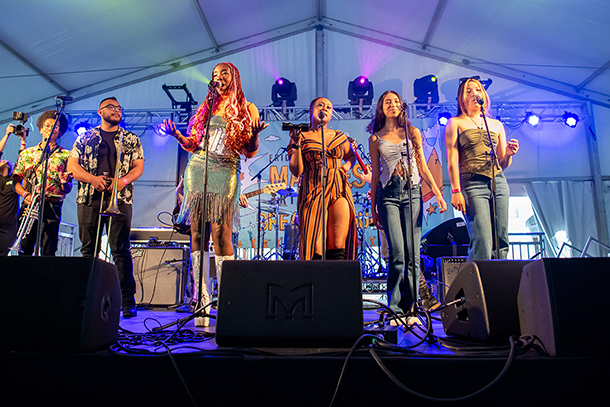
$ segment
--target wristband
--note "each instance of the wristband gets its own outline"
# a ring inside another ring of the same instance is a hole
[[[461,193],[461,189],[453,189],[452,192],[452,194],[459,193]]]
[[[301,146],[301,144],[296,144],[294,142],[291,146],[292,149],[299,149]]]
[[[128,184],[127,180],[126,182],[126,177],[124,177],[120,178],[124,181],[126,187]]]

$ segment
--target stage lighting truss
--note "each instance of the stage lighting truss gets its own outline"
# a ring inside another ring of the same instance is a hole
[[[139,135],[144,134],[148,129],[157,132],[157,128],[165,119],[175,121],[177,127],[185,130],[188,124],[188,119],[180,109],[163,109],[147,110],[141,109],[139,110],[124,110],[122,121],[120,126]],[[75,111],[66,110],[64,113],[70,125],[73,126],[75,134],[86,123],[91,128],[101,125],[101,120],[96,110],[73,110]]]

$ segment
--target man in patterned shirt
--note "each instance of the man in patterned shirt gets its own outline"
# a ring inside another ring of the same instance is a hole
[[[57,248],[63,201],[66,194],[72,190],[72,177],[67,169],[68,151],[57,144],[57,139],[63,135],[68,127],[68,122],[63,113],[59,118],[57,125],[51,135],[51,131],[56,121],[57,111],[49,110],[41,114],[37,121],[37,125],[43,137],[43,141],[35,146],[23,150],[19,156],[14,173],[18,182],[15,186],[15,191],[24,198],[20,213],[20,224],[26,215],[25,210],[31,206],[34,197],[40,194],[44,164],[38,165],[47,139],[49,139],[48,147],[50,152],[47,169],[47,180],[42,230],[40,243],[41,247],[40,253],[44,256],[54,256]],[[37,221],[34,222],[30,231],[21,241],[21,255],[33,255],[37,237]]]
[[[79,236],[82,244],[81,253],[84,257],[92,256],[96,257],[99,252],[98,217],[101,208],[106,209],[115,182],[117,182],[117,194],[118,207],[122,215],[112,217],[108,234],[111,253],[118,272],[121,287],[123,316],[127,318],[137,316],[135,300],[135,281],[133,275],[133,262],[131,254],[129,237],[131,228],[132,210],[133,182],[140,178],[143,172],[144,158],[141,142],[136,135],[120,127],[123,110],[116,98],[110,97],[101,101],[98,114],[101,118],[101,125],[78,137],[70,153],[68,168],[79,182],[77,197],[77,214],[79,225]],[[102,222],[108,230],[109,217],[103,217]],[[115,173],[116,164],[120,166],[117,179],[112,179]],[[117,163],[117,151],[121,151],[120,158]],[[99,233],[104,229],[100,224]],[[105,195],[102,203],[102,191]],[[94,253],[97,245],[98,253]]]

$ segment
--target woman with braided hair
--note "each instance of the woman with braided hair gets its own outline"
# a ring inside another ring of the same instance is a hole
[[[202,103],[189,123],[186,136],[181,133],[172,121],[164,121],[164,129],[174,137],[185,150],[192,153],[184,173],[184,201],[177,222],[190,218],[191,232],[191,260],[193,268],[195,287],[199,286],[199,272],[203,274],[203,281],[200,300],[204,305],[211,300],[207,263],[209,254],[207,250],[209,243],[205,243],[204,247],[200,247],[202,216],[206,226],[206,234],[210,234],[214,245],[217,276],[219,287],[223,261],[233,258],[232,232],[235,212],[239,204],[240,188],[240,156],[253,157],[258,149],[259,133],[269,125],[260,121],[258,111],[255,105],[246,101],[241,86],[241,79],[238,69],[231,63],[220,63],[214,67],[206,102]],[[208,150],[204,151],[206,127],[209,119]],[[203,196],[207,154],[207,170],[208,168],[206,196]],[[196,326],[207,326],[207,319],[196,318]],[[202,251],[204,251],[204,271],[200,269]],[[206,213],[202,214],[204,198],[206,202]],[[205,241],[210,242],[207,235]]]

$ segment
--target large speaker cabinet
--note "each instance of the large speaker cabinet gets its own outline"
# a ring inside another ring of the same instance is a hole
[[[185,290],[188,279],[189,261],[189,251],[188,247],[163,246],[159,247],[131,247],[134,266],[134,278],[136,282],[136,303],[157,306],[169,306],[182,304]]]
[[[455,278],[446,295],[446,303],[464,298],[463,302],[448,307],[442,310],[441,317],[446,334],[483,342],[507,342],[510,335],[520,335],[519,318],[517,303],[517,298],[522,271],[524,266],[530,262],[522,260],[476,260],[463,265]]]
[[[0,319],[2,326],[0,330],[0,351],[65,352],[91,352],[101,350],[116,342],[118,335],[121,302],[121,294],[116,266],[99,259],[78,257],[18,257],[0,257]]]
[[[608,333],[608,313],[605,304],[610,283],[610,258],[545,258],[524,266],[518,294],[519,317],[521,333],[535,336],[539,338],[547,352],[553,356],[587,356],[610,355],[610,349],[605,343]]]

